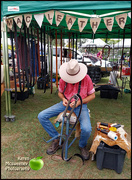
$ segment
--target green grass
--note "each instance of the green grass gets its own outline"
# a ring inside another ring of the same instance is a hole
[[[42,138],[43,137],[47,140],[50,138],[46,132],[43,129],[37,117],[38,113],[48,107],[60,101],[56,93],[56,89],[54,86],[52,95],[49,88],[44,95],[43,90],[35,89],[36,93],[34,97],[31,94],[30,97],[24,101],[18,101],[15,105],[13,100],[11,100],[12,114],[16,116],[16,120],[13,122],[5,122],[4,116],[5,114],[5,97],[4,92],[1,98],[1,146],[2,144],[1,153],[1,178],[4,179],[69,179],[131,179],[131,160],[126,157],[124,163],[123,170],[121,174],[117,174],[114,170],[107,169],[99,170],[96,165],[96,161],[86,161],[84,166],[82,166],[82,163],[79,157],[74,157],[72,161],[66,162],[60,159],[55,157],[61,156],[61,149],[57,151],[55,155],[51,156],[46,154],[46,150],[50,144],[45,143]],[[124,92],[122,98],[119,92],[118,99],[104,99],[100,98],[100,92],[96,92],[96,98],[92,101],[88,103],[88,107],[90,110],[91,118],[92,132],[87,146],[89,150],[93,142],[94,130],[98,121],[114,123],[115,122],[124,125],[124,128],[129,135],[129,139],[131,142],[131,93],[125,94]],[[7,161],[12,162],[18,162],[18,157],[28,157],[31,159],[38,156],[43,156],[44,166],[41,170],[37,171],[29,170],[31,171],[9,171],[5,170],[5,164]],[[78,144],[78,138],[74,143],[69,150],[68,156],[72,155],[75,153],[79,153]],[[108,83],[108,78],[102,78],[101,83]],[[53,122],[54,117],[50,120]],[[60,131],[60,128],[57,129]],[[128,84],[127,87],[129,89]]]

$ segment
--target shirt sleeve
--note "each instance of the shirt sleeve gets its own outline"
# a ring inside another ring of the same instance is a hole
[[[89,95],[95,92],[95,90],[93,86],[93,83],[89,75],[87,75],[88,85],[87,94]]]
[[[59,81],[59,90],[58,88],[59,92],[63,93],[65,85],[65,83],[61,78]]]

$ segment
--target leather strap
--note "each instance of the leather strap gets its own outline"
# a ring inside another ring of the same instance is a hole
[[[65,98],[66,99],[67,99],[64,93],[65,93],[66,88],[67,86],[67,82],[65,82],[65,86],[64,89],[63,94]],[[81,80],[79,83],[78,90],[78,94],[80,94],[81,86]]]

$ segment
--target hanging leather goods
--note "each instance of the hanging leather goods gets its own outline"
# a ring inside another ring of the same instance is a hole
[[[40,60],[40,55],[39,42],[39,28],[37,28],[37,42],[38,56],[38,65],[39,73],[39,77],[41,75],[41,71]]]
[[[12,52],[12,56],[13,64],[14,78],[15,90],[15,94],[14,103],[16,103],[17,99],[17,92],[16,79],[15,65],[14,55],[14,51],[13,42],[13,33],[11,29],[10,32],[11,44]]]
[[[46,75],[46,51],[45,47],[46,47],[45,34],[45,25],[44,27],[44,81],[43,79],[44,87],[44,94],[46,91],[46,84],[47,80]]]
[[[29,83],[28,70],[27,56],[27,49],[26,36],[26,24],[24,24],[24,50],[25,64],[25,69],[27,84],[27,88],[29,92]]]
[[[23,90],[21,91],[24,91],[25,86],[24,73],[25,67],[24,69],[24,65],[23,58],[21,62],[22,67],[22,71],[23,83]],[[21,44],[19,44],[20,48],[20,55],[22,59],[23,55],[22,52],[23,54],[22,50],[23,52],[22,45],[23,41],[22,40],[21,28],[20,30],[20,42]],[[24,59],[25,59],[25,58],[24,57]]]
[[[18,68],[17,66],[18,70],[18,72],[19,84],[20,90],[22,93],[21,82],[20,70],[19,57],[18,47],[17,34],[17,30],[16,23],[14,23],[15,39],[16,50],[17,58],[17,64]]]
[[[51,74],[50,72],[51,75],[50,75],[51,89],[51,93],[52,95],[52,46],[51,48],[52,44],[52,40],[51,33],[50,34],[50,60],[51,64],[50,62],[51,68]],[[50,28],[49,29],[50,31]]]
[[[57,51],[57,29],[55,33],[56,39],[56,86],[58,89],[58,63],[57,54],[58,56]]]
[[[42,42],[43,44],[42,39],[42,26],[41,28],[41,65],[42,63],[41,70],[41,74],[43,80],[43,49]]]
[[[34,30],[34,44],[35,52],[34,50],[35,54],[35,59],[34,63],[35,71],[35,85],[37,81],[37,60],[36,49],[36,45],[35,32],[35,28]]]
[[[34,64],[33,51],[33,37],[32,26],[31,28],[31,48],[32,56],[31,54],[32,59],[31,57],[32,67],[32,73],[33,81],[32,88],[35,84],[34,77]]]
[[[31,88],[32,80],[32,71],[31,58],[31,51],[30,47],[29,34],[29,28],[27,28],[27,34],[28,40],[28,44],[29,56],[28,55],[29,61],[29,66],[30,78],[29,77],[30,80],[29,85]]]

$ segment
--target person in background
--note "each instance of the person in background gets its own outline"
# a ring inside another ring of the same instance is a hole
[[[97,57],[101,59],[102,59],[102,50],[101,50],[97,53]]]
[[[127,60],[128,61],[128,65],[130,68],[130,55]]]
[[[97,54],[97,56],[100,60],[100,67],[102,64],[102,60],[101,62],[102,58],[102,50],[100,50]]]
[[[125,54],[127,53],[123,53],[123,54],[120,60],[122,60],[122,64],[124,64],[126,59]]]
[[[88,54],[88,52],[86,48],[85,51],[84,55],[87,56]]]

